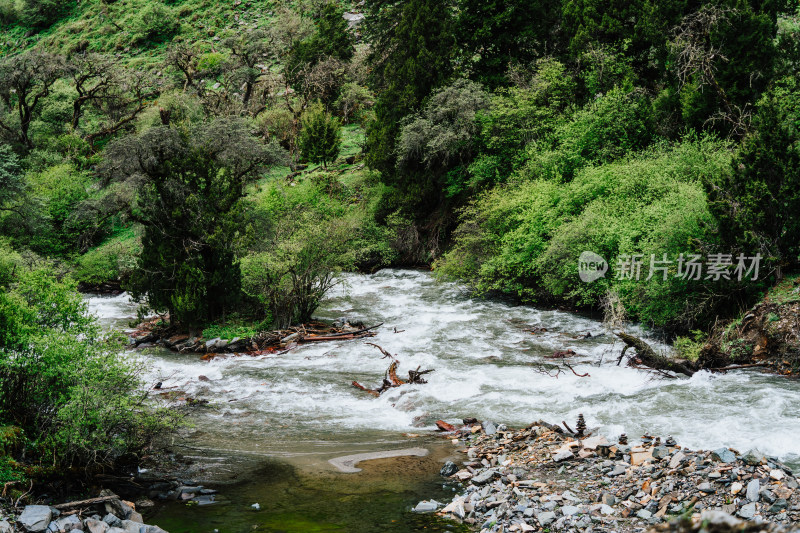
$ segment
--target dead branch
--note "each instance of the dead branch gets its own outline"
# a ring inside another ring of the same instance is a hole
[[[368,342],[364,344],[370,345],[377,348],[383,355],[382,359],[383,358],[387,358],[387,357],[394,360],[397,358],[391,354],[380,346],[376,344]]]
[[[110,494],[112,495],[103,496],[90,499],[59,504],[51,507],[59,510],[72,508],[77,507],[82,507],[92,505],[94,504],[107,502],[120,499],[120,497],[114,494]]]
[[[628,348],[633,348],[636,353],[636,358],[642,364],[652,369],[683,374],[690,377],[695,373],[683,364],[660,355],[655,352],[646,342],[639,338],[623,332],[615,332],[615,335],[619,337],[626,345],[619,359],[618,365]]]
[[[372,395],[376,397],[378,397],[380,393],[375,390],[369,389],[354,380],[352,383],[353,386]]]

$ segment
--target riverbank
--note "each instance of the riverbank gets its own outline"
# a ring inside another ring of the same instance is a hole
[[[582,436],[539,420],[526,428],[514,430],[488,422],[467,425],[453,434],[454,443],[465,444],[463,462],[446,464],[441,473],[463,484],[462,489],[446,506],[431,505],[441,514],[477,527],[482,531],[532,531],[540,529],[559,530],[600,528],[623,532],[634,531],[709,510],[723,512],[741,519],[784,526],[796,526],[800,521],[800,491],[792,470],[773,457],[768,457],[755,449],[743,451],[723,447],[712,451],[684,448],[671,437],[645,436],[641,439],[610,439],[586,429]],[[583,430],[583,423],[575,431]]]

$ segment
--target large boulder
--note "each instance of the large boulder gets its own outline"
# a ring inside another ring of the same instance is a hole
[[[24,527],[26,531],[35,532],[45,531],[52,520],[52,511],[49,506],[37,505],[27,505],[17,521]]]

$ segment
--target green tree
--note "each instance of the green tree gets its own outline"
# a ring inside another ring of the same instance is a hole
[[[0,212],[6,210],[12,210],[11,202],[20,196],[24,189],[24,179],[18,156],[9,145],[0,145]]]
[[[557,55],[563,52],[562,39],[560,34],[561,0],[550,0],[535,2],[524,0],[458,0],[457,36],[465,67],[470,77],[490,87],[505,86],[508,82],[506,75],[511,65],[529,63],[540,57]]]
[[[378,96],[375,108],[376,118],[368,128],[366,141],[367,161],[371,167],[381,170],[383,179],[404,186],[413,184],[406,181],[396,173],[395,147],[400,130],[400,121],[406,115],[419,109],[434,89],[442,85],[452,74],[452,57],[455,45],[453,15],[453,7],[449,2],[438,0],[368,0],[367,5],[367,19],[365,24],[372,44],[371,62],[373,67],[371,83]]]
[[[242,200],[246,184],[259,177],[268,165],[284,161],[283,151],[273,145],[266,147],[251,137],[245,123],[232,119],[218,119],[187,129],[154,127],[141,134],[116,141],[108,147],[102,171],[107,176],[130,181],[137,189],[137,197],[132,208],[132,218],[143,226],[142,252],[130,282],[131,293],[156,310],[169,311],[171,321],[190,326],[205,324],[225,314],[240,298],[240,274],[235,258],[235,242],[239,228],[238,219],[244,207]]]
[[[800,219],[797,215],[800,210],[800,90],[796,78],[789,77],[767,92],[759,102],[752,133],[745,138],[733,163],[733,172],[726,179],[708,183],[710,204],[713,212],[720,222],[720,231],[724,243],[749,257],[759,253],[768,260],[778,279],[782,277],[784,269],[798,264],[800,260]]]
[[[305,159],[314,163],[321,163],[326,169],[328,163],[334,161],[338,156],[341,146],[341,124],[339,119],[324,111],[321,105],[316,105],[307,110],[304,114],[302,120],[302,127],[298,141],[300,149]]]

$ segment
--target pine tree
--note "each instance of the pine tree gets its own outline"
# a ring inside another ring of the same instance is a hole
[[[454,49],[453,9],[449,2],[440,0],[403,0],[395,2],[387,0],[369,0],[367,4],[368,14],[366,25],[372,44],[372,85],[379,95],[375,107],[376,119],[367,130],[367,162],[371,167],[381,170],[383,179],[390,182],[397,182],[394,153],[402,118],[420,109],[424,101],[434,89],[442,85],[452,73],[451,57]]]
[[[305,159],[314,163],[320,163],[327,168],[327,164],[337,159],[341,146],[341,124],[338,119],[325,112],[320,104],[309,109],[305,114],[302,121],[302,128],[298,141],[299,146]]]

